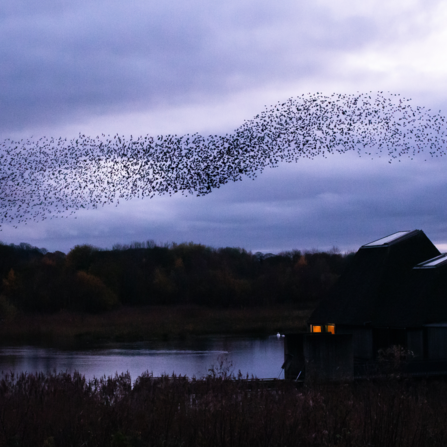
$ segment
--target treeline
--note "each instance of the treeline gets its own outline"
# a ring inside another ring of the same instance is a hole
[[[18,311],[29,313],[38,312],[56,312],[64,309],[85,312],[102,312],[122,305],[131,306],[154,305],[193,305],[217,307],[244,307],[288,304],[302,308],[315,304],[328,290],[346,267],[352,256],[341,254],[334,250],[327,252],[303,252],[296,250],[281,253],[277,255],[248,252],[239,248],[213,248],[198,244],[187,243],[158,246],[152,241],[124,246],[114,246],[112,250],[102,250],[89,245],[76,246],[66,255],[60,252],[50,253],[27,244],[13,245],[0,245],[0,273],[2,280],[0,291],[0,317],[11,315]]]

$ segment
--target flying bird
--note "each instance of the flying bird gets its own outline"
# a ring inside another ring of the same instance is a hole
[[[355,151],[360,155],[388,157],[390,163],[405,156],[411,158],[420,153],[428,153],[432,158],[446,155],[445,117],[419,106],[413,106],[410,99],[405,99],[398,94],[370,93],[334,94],[326,96],[321,93],[302,95],[266,108],[252,119],[246,121],[231,134],[203,136],[198,134],[125,137],[120,135],[91,137],[81,134],[75,139],[45,137],[15,140],[7,139],[0,144],[0,224],[13,223],[15,227],[23,223],[70,216],[80,209],[88,209],[135,198],[142,198],[174,193],[205,195],[231,181],[239,181],[245,176],[253,179],[267,167],[275,167],[281,162],[295,162],[302,158],[326,157],[329,153]]]

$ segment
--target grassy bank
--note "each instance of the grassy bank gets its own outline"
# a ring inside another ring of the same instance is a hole
[[[191,382],[183,378],[166,378],[154,379],[148,375],[139,376],[132,389],[129,375],[106,379],[87,381],[78,374],[61,374],[22,375],[17,377],[5,376],[0,380],[0,445],[28,447],[89,446],[101,447],[194,446],[244,447],[249,446],[272,447],[296,446],[359,447],[375,446],[386,447],[427,447],[444,446],[447,441],[447,426],[445,422],[447,407],[447,384],[443,382],[388,381],[317,385],[298,389],[293,382],[278,381],[272,384],[259,381],[231,380],[217,376]]]
[[[218,334],[268,334],[300,330],[305,328],[305,322],[311,311],[306,310],[296,310],[286,307],[235,309],[224,309],[193,307],[152,307],[125,308],[96,315],[69,312],[64,312],[48,315],[17,315],[14,319],[2,321],[0,325],[0,340],[4,343],[12,342],[93,341],[140,341],[154,339],[185,338],[191,336]]]

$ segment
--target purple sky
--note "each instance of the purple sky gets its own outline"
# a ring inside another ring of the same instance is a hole
[[[93,136],[103,133],[131,135],[197,132],[202,134],[231,132],[268,105],[308,92],[349,93],[383,90],[398,93],[413,99],[413,103],[447,113],[446,60],[444,56],[447,40],[447,3],[439,1],[264,1],[230,0],[223,2],[169,0],[158,2],[144,0],[117,1],[3,0],[0,9],[0,139],[38,136],[73,137],[80,132]],[[214,246],[239,246],[254,251],[275,252],[291,249],[328,249],[335,245],[342,250],[357,249],[359,245],[400,230],[422,229],[443,250],[447,250],[446,206],[447,186],[447,159],[423,157],[389,164],[386,160],[361,158],[351,153],[279,166],[265,171],[257,179],[228,184],[206,197],[159,197],[81,212],[72,217],[18,226],[3,224],[0,239],[6,243],[26,242],[52,250],[67,251],[77,244],[88,243],[102,247],[152,239],[160,243],[191,241]]]

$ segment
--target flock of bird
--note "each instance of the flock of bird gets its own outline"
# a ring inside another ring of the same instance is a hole
[[[204,195],[228,182],[241,180],[244,175],[253,178],[265,168],[277,166],[279,162],[292,162],[304,157],[313,158],[337,152],[357,151],[361,155],[388,157],[390,162],[403,156],[413,157],[420,151],[435,157],[446,155],[445,117],[419,106],[413,107],[409,100],[393,94],[369,93],[324,95],[320,93],[303,95],[272,106],[242,125],[231,134],[203,136],[197,134],[129,137],[103,135],[93,138],[81,134],[75,140],[49,138],[13,140],[7,139],[0,144],[0,224],[11,223],[15,226],[31,220],[43,220],[57,216],[66,217],[81,209],[92,208],[134,198],[152,197],[157,194],[172,194],[176,193]]]

